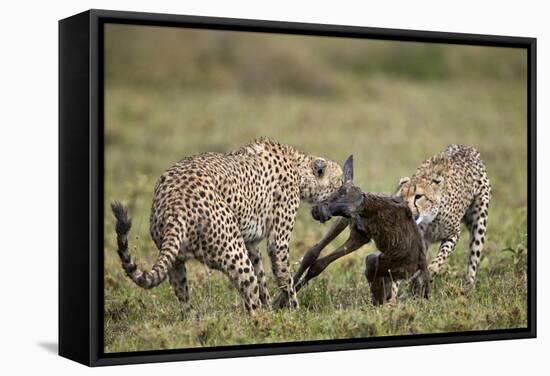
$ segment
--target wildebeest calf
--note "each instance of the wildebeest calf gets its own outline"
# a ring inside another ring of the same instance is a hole
[[[410,288],[412,293],[428,296],[429,278],[426,261],[425,246],[421,232],[414,220],[409,207],[400,197],[377,193],[365,193],[358,187],[353,184],[353,164],[351,159],[346,162],[344,169],[345,182],[339,190],[326,200],[312,208],[312,216],[323,223],[335,215],[340,217],[323,239],[305,254],[295,278],[297,291],[311,279],[317,276],[331,263],[337,259],[356,250],[373,239],[379,251],[367,255],[365,273],[370,285],[374,304],[382,304],[392,298],[397,289],[392,287],[393,282],[411,278]],[[350,236],[345,244],[329,255],[318,259],[321,250],[345,229],[350,224]],[[307,273],[303,279],[300,278],[307,268]]]

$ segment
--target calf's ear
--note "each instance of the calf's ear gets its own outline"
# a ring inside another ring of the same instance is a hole
[[[353,168],[353,155],[350,155],[347,159],[344,164],[343,170],[344,178],[344,182],[352,182],[353,180],[353,173],[354,175]]]

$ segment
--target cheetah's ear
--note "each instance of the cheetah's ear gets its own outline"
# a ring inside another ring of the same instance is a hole
[[[444,178],[440,176],[436,176],[432,177],[432,182],[438,185],[440,185],[444,180]]]
[[[399,181],[399,187],[400,187],[404,184],[410,181],[410,178],[408,177],[402,177]]]
[[[343,169],[344,179],[345,182],[352,182],[353,180],[353,173],[354,175],[353,168],[353,155],[350,155],[345,162],[344,165]]]
[[[313,172],[316,177],[319,178],[323,176],[325,172],[326,168],[326,161],[320,158],[317,158],[313,163]]]
[[[399,183],[395,193],[396,195],[400,195],[401,193],[402,186],[410,181],[410,178],[408,177],[402,177],[399,181]]]

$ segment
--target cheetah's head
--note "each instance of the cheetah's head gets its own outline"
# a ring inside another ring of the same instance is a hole
[[[339,189],[343,183],[343,171],[339,164],[333,161],[321,157],[311,156],[307,160],[300,177],[300,189],[301,199],[312,204],[318,203],[326,199]]]
[[[413,178],[405,177],[400,179],[399,186],[395,195],[401,196],[407,203],[415,219],[417,224],[429,224],[437,217],[441,203],[443,193],[444,179],[439,175],[434,175],[430,176],[413,176]]]

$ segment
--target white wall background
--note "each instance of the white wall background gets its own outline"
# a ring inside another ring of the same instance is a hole
[[[463,0],[450,3],[442,1],[341,1],[327,3],[284,0],[264,2],[198,0],[176,1],[99,1],[46,2],[27,3],[11,1],[3,4],[0,27],[1,69],[0,89],[3,95],[0,116],[0,226],[0,248],[2,265],[0,277],[0,373],[7,375],[41,371],[50,374],[149,374],[153,373],[202,374],[237,374],[258,372],[262,374],[345,374],[430,374],[460,375],[485,372],[489,374],[539,374],[548,367],[549,345],[548,305],[549,273],[543,273],[549,259],[541,235],[538,250],[538,297],[539,339],[432,346],[234,359],[89,369],[55,355],[57,336],[57,20],[90,8],[98,8],[335,24],[538,37],[538,178],[539,182],[538,229],[544,231],[550,223],[545,213],[550,212],[544,188],[550,177],[543,167],[550,165],[550,150],[543,147],[549,143],[548,110],[550,99],[548,95],[550,31],[545,1],[479,1]]]

